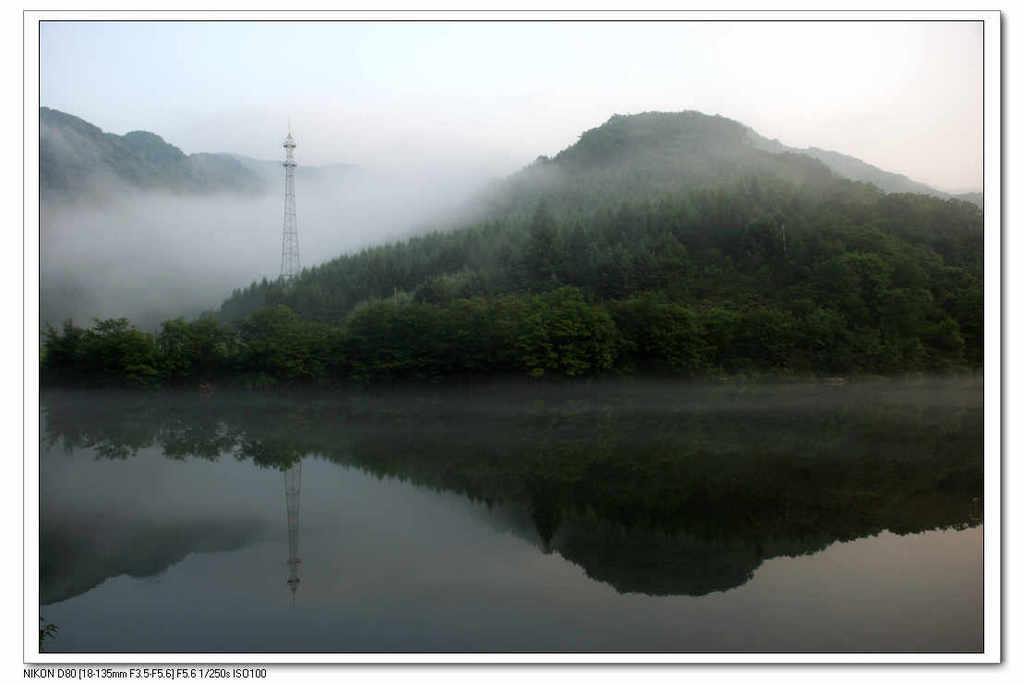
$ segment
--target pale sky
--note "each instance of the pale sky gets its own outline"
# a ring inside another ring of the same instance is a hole
[[[456,168],[462,172],[498,176],[513,172],[542,154],[553,155],[614,114],[693,109],[734,119],[790,146],[832,149],[948,191],[980,190],[982,177],[982,24],[978,22],[511,22],[507,23],[43,22],[41,32],[41,104],[71,113],[116,134],[141,129],[155,132],[187,152],[226,152],[276,159],[291,116],[300,164],[354,163],[372,167],[415,166]]]

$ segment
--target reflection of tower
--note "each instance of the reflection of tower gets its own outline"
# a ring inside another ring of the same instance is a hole
[[[287,282],[293,280],[298,274],[300,269],[298,236],[297,229],[295,201],[294,174],[297,163],[294,158],[294,149],[296,145],[291,132],[289,123],[289,133],[283,144],[286,152],[286,158],[283,163],[285,170],[285,190],[281,272],[281,278]]]
[[[301,480],[301,460],[284,472],[288,535],[289,555],[288,561],[289,573],[287,584],[291,591],[293,602],[300,580],[298,570],[300,560],[298,556],[298,526]]]

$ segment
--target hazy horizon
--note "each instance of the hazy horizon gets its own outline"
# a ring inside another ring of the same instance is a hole
[[[150,130],[187,153],[216,152],[276,160],[289,117],[298,142],[297,159],[307,165],[352,164],[374,168],[439,169],[482,178],[507,176],[541,155],[551,155],[573,144],[581,133],[617,114],[692,109],[733,119],[789,146],[831,149],[948,192],[981,191],[982,29],[981,22],[753,22],[461,23],[235,22],[41,22],[41,104],[82,118],[110,133]],[[288,50],[265,48],[286,43]]]

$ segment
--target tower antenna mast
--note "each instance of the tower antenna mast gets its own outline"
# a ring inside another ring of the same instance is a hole
[[[289,117],[288,134],[283,144],[286,156],[283,164],[285,171],[285,188],[281,270],[280,277],[287,283],[293,281],[301,269],[300,263],[295,201],[294,174],[297,164],[294,158],[294,150],[296,145],[291,132],[290,118]]]

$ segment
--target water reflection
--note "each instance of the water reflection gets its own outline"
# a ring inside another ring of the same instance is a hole
[[[290,590],[293,602],[300,582],[299,571],[299,565],[301,561],[298,555],[298,533],[300,506],[300,498],[302,466],[301,461],[288,468],[283,474],[285,489],[289,555],[287,563],[289,570],[287,584]]]
[[[287,583],[293,600],[300,584],[299,501],[303,458],[314,458],[486,503],[490,524],[505,526],[546,554],[557,554],[621,593],[700,596],[742,586],[767,559],[811,554],[831,545],[888,531],[904,534],[936,529],[964,529],[982,523],[981,383],[970,380],[907,383],[871,383],[842,387],[813,386],[548,388],[490,394],[485,387],[472,396],[432,393],[286,398],[219,395],[215,397],[54,393],[43,397],[44,447],[76,453],[86,450],[112,465],[153,449],[172,461],[229,459],[283,472],[288,540]],[[265,537],[266,523],[237,512],[177,524],[133,509],[131,501],[111,506],[59,490],[44,452],[41,515],[41,599],[44,604],[72,597],[117,574],[154,575],[191,552],[237,548]]]

